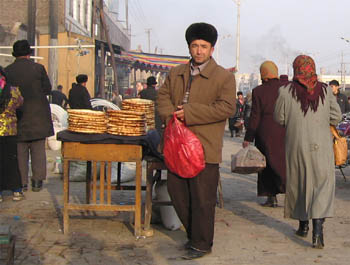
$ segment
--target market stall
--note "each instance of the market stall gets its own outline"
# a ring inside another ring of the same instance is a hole
[[[149,104],[149,109],[153,108],[150,103],[143,100],[133,100],[127,103],[130,110],[109,110],[105,113],[100,111],[82,110],[69,110],[68,129],[57,133],[57,139],[62,142],[62,155],[64,163],[63,190],[64,195],[63,210],[63,219],[64,233],[67,233],[69,229],[69,212],[75,210],[110,211],[130,211],[134,213],[135,218],[134,233],[136,237],[142,236],[141,221],[141,196],[142,184],[141,186],[142,173],[141,162],[145,156],[155,157],[161,160],[160,156],[156,149],[158,138],[152,131],[152,123],[147,116],[148,111],[144,107]],[[75,160],[88,161],[87,165],[86,184],[86,199],[85,203],[73,203],[70,201],[69,186],[69,166],[70,162]],[[112,185],[111,176],[112,162],[136,162],[136,172],[135,185],[126,187],[118,181],[117,185]],[[111,196],[112,190],[125,189],[134,190],[135,202],[130,205],[116,205],[112,203]],[[97,179],[97,164],[100,163],[100,180]],[[132,107],[133,102],[135,106],[131,112]],[[142,109],[142,114],[137,110]]]

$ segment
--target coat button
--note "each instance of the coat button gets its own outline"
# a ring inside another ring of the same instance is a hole
[[[317,151],[319,149],[319,145],[317,144],[310,144],[310,147],[311,151]]]

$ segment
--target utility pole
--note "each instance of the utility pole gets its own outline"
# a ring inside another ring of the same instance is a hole
[[[104,0],[100,0],[100,17],[102,26],[104,30],[105,36],[106,37],[109,49],[109,51],[111,54],[111,60],[114,76],[114,87],[113,89],[117,97],[118,100],[119,98],[118,79],[117,73],[117,69],[115,56],[112,44],[110,40],[108,28],[105,21],[104,10]],[[104,80],[100,80],[103,82],[104,82]],[[118,106],[120,102],[118,102]]]
[[[36,0],[28,0],[27,13],[28,17],[27,24],[28,28],[27,35],[27,39],[30,45],[33,46],[35,45],[36,27]]]
[[[236,72],[240,71],[239,70],[240,54],[240,4],[241,4],[240,0],[234,0],[237,5],[237,22],[236,39]]]
[[[58,1],[54,0],[50,0],[49,3],[49,30],[50,36],[49,45],[52,46],[57,46],[58,44]],[[58,58],[57,53],[58,53],[57,49],[49,49],[48,71],[49,76],[52,86],[55,89],[57,86],[58,72]]]
[[[128,11],[128,0],[125,0],[125,12],[126,16],[125,14],[126,18],[126,25],[127,33],[130,34],[129,30],[129,26]]]
[[[344,54],[342,50],[341,55],[341,84],[344,91],[345,89],[345,72],[346,74],[344,59]]]
[[[228,35],[219,36],[218,41],[217,39],[216,50],[216,60],[219,65],[220,62],[220,53],[222,41],[223,40],[227,38],[230,38],[231,36],[231,34],[226,34]]]
[[[151,46],[150,41],[150,33],[152,29],[150,28],[146,29],[145,30],[148,35],[148,53],[152,52],[151,51],[151,47],[150,49]]]

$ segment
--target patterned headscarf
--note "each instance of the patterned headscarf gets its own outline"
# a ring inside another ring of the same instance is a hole
[[[300,55],[295,58],[295,59],[293,63],[294,75],[293,80],[298,82],[307,88],[307,92],[310,94],[314,94],[314,89],[318,81],[317,82],[317,77],[315,68],[315,64],[314,60],[310,57],[305,55]]]
[[[7,106],[11,98],[11,93],[9,83],[6,82],[6,74],[3,68],[0,65],[0,113],[4,113],[3,112]]]
[[[261,78],[262,80],[269,79],[273,79],[278,78],[278,69],[274,62],[270,61],[266,61],[261,64],[260,69]]]
[[[2,91],[4,88],[6,84],[6,80],[4,76],[2,74],[1,76],[1,71],[0,74],[0,96],[2,92]]]
[[[318,81],[315,69],[315,65],[314,60],[310,57],[305,55],[301,55],[296,57],[293,63],[294,73],[293,81],[290,88],[292,95],[300,104],[301,109],[305,116],[309,109],[315,112],[317,111],[318,106],[321,98],[322,105],[324,102],[327,85]]]

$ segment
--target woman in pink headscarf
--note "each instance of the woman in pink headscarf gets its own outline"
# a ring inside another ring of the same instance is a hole
[[[279,95],[275,106],[274,117],[277,122],[286,128],[285,146],[286,150],[286,171],[287,177],[285,203],[285,217],[299,220],[299,228],[295,234],[306,238],[309,228],[309,220],[312,219],[313,228],[312,243],[314,248],[324,248],[323,229],[325,218],[332,217],[334,213],[333,208],[335,185],[334,158],[330,125],[336,125],[341,119],[341,111],[332,90],[324,83],[318,82],[313,59],[309,56],[301,55],[295,58],[293,65],[294,73],[293,81],[279,88]]]
[[[7,190],[13,190],[13,201],[21,201],[24,197],[22,191],[22,184],[18,166],[17,155],[17,124],[16,109],[20,107],[23,103],[23,98],[18,87],[11,86],[7,81],[6,73],[1,66],[0,69],[0,202],[3,202],[2,191]]]

